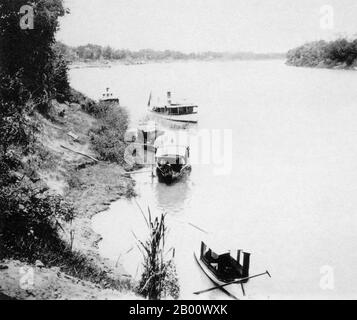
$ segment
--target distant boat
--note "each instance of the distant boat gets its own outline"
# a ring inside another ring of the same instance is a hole
[[[159,127],[158,127],[156,123],[151,121],[144,123],[140,124],[135,128],[130,128],[125,134],[125,142],[132,143],[136,143],[142,145],[146,148],[150,149],[155,150],[154,144],[157,139],[166,133]]]
[[[101,96],[99,100],[100,103],[110,104],[115,103],[115,104],[119,104],[119,98],[115,96],[114,96],[112,92],[110,92],[110,88],[106,88],[106,92],[104,92]]]
[[[198,123],[198,106],[192,103],[182,102],[181,103],[177,102],[173,102],[172,99],[171,92],[167,92],[167,102],[163,104],[154,104],[152,101],[152,94],[150,94],[148,105],[149,113],[150,113],[160,118],[167,120],[176,122],[191,123]]]
[[[238,249],[237,254],[237,259],[233,258],[229,252],[218,254],[216,253],[203,242],[201,242],[200,254],[194,253],[195,260],[206,275],[217,287],[241,279],[249,277],[250,254]],[[243,284],[232,284],[220,289],[231,297],[237,299],[237,296],[245,295],[244,291]],[[240,265],[241,255],[243,256],[243,263]]]
[[[189,157],[190,153],[189,151],[189,147],[185,146],[170,145],[166,146],[160,147],[156,150],[155,160],[156,158],[156,171],[158,178],[160,182],[171,183],[179,179],[192,170],[191,166],[189,162]]]

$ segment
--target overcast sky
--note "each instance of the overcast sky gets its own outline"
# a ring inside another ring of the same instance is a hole
[[[61,29],[56,38],[69,45],[78,45],[90,43],[105,45],[109,45],[115,48],[127,48],[133,50],[148,48],[161,50],[172,49],[186,52],[213,51],[245,51],[268,52],[282,52],[308,41],[320,39],[332,39],[339,35],[352,36],[357,33],[357,0],[352,0],[65,0],[66,5],[72,12],[61,20]],[[334,15],[333,24],[329,24],[331,15],[326,10],[324,14],[320,12],[321,8],[327,5],[332,6]]]

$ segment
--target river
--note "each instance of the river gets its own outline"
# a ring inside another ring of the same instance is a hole
[[[283,61],[239,61],[235,62],[189,62],[136,65],[131,66],[119,65],[109,68],[71,69],[71,85],[96,100],[107,85],[120,95],[121,104],[128,107],[133,124],[144,116],[150,91],[170,90],[199,104],[199,124],[189,129],[188,133],[194,135],[201,130],[221,132],[228,131],[232,136],[231,151],[232,169],[217,175],[217,162],[195,163],[191,175],[172,186],[160,184],[147,173],[136,175],[138,197],[137,202],[145,209],[148,205],[157,215],[164,211],[168,213],[169,241],[176,249],[176,260],[181,290],[181,298],[194,299],[193,291],[204,289],[212,285],[204,276],[193,260],[193,251],[206,235],[199,228],[227,245],[234,243],[251,253],[251,274],[263,272],[268,269],[273,277],[253,279],[246,286],[247,295],[258,298],[324,298],[357,298],[357,73],[352,71],[295,68],[286,66]],[[127,270],[135,276],[140,259],[132,232],[143,239],[146,231],[141,214],[134,201],[119,200],[107,211],[93,218],[93,229],[104,237],[99,247],[101,254],[115,262],[119,259]],[[218,299],[226,297],[217,291],[198,297],[205,299]]]

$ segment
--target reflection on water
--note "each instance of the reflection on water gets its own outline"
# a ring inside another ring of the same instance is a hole
[[[186,207],[190,197],[190,191],[189,174],[184,176],[181,180],[175,183],[169,185],[161,183],[156,183],[153,191],[155,196],[156,202],[156,207],[164,211],[170,212],[170,214],[177,214],[181,212]]]
[[[183,298],[191,298],[193,292],[211,285],[195,264],[192,253],[206,234],[191,225],[194,225],[227,243],[251,252],[251,274],[261,273],[268,269],[273,279],[255,279],[246,286],[247,293],[264,297],[315,297],[324,298],[357,296],[357,199],[356,195],[357,167],[357,90],[357,73],[353,72],[286,67],[281,61],[260,61],[262,62],[191,63],[153,64],[129,67],[119,66],[104,70],[96,69],[72,70],[71,75],[72,86],[96,98],[103,89],[104,83],[120,94],[121,101],[128,106],[133,122],[144,117],[147,98],[151,90],[173,90],[200,105],[198,129],[232,129],[233,141],[232,150],[233,168],[229,175],[215,175],[214,164],[195,164],[188,178],[170,186],[160,184],[147,173],[136,175],[138,202],[145,208],[149,205],[158,215],[163,210],[168,213],[170,243],[176,247],[178,268]],[[100,247],[101,253],[115,261],[135,243],[131,230],[140,236],[146,235],[142,217],[134,202],[118,201],[106,212],[95,217],[92,225],[103,237]],[[320,285],[324,265],[334,269],[335,290],[325,290]],[[121,259],[128,271],[135,274],[140,257],[134,250]],[[220,298],[217,291],[202,298]],[[188,132],[194,134],[194,128]]]

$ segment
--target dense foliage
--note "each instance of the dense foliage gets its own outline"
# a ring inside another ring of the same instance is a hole
[[[115,49],[109,46],[103,47],[98,45],[88,44],[84,46],[72,47],[67,46],[61,43],[59,44],[62,54],[66,57],[68,61],[88,61],[107,60],[132,61],[154,61],[177,60],[200,60],[223,59],[242,60],[251,59],[265,59],[284,58],[286,55],[277,53],[267,54],[261,54],[250,52],[239,52],[235,53],[217,52],[189,53],[184,53],[171,50],[157,51],[150,49],[144,49],[137,51],[131,51],[127,49]]]
[[[30,3],[34,10],[34,28],[23,30],[20,26],[20,20],[22,16],[19,9],[24,5],[30,4],[25,0],[3,0],[0,4],[0,10],[1,14],[0,19],[0,64],[1,68],[0,72],[11,77],[15,77],[20,73],[23,86],[31,95],[37,106],[45,111],[48,99],[60,97],[64,95],[68,89],[67,71],[67,67],[61,54],[55,47],[55,34],[58,28],[58,18],[64,15],[65,11],[62,0],[35,0]]]
[[[95,114],[99,121],[99,127],[92,131],[91,141],[94,148],[99,154],[102,160],[114,162],[124,165],[124,156],[127,145],[124,141],[125,132],[127,131],[129,120],[128,114],[125,108],[114,105],[106,105],[108,106],[99,105],[95,110]]]
[[[60,198],[47,194],[47,189],[34,178],[35,174],[33,168],[22,160],[26,155],[31,152],[35,138],[34,134],[38,129],[36,122],[32,116],[35,103],[30,99],[30,94],[20,80],[24,76],[18,72],[14,77],[2,75],[0,90],[0,133],[1,139],[0,152],[0,257],[23,257],[32,261],[42,255],[44,250],[51,248],[54,252],[59,250],[63,245],[58,236],[59,221],[73,219],[73,209]]]
[[[338,39],[338,40],[329,42],[323,41],[318,41],[305,44],[297,48],[290,50],[287,55],[287,64],[296,66],[311,67],[323,67],[327,68],[340,67],[347,68],[357,66],[357,40],[349,41],[345,39]]]
[[[2,210],[0,222],[0,236],[1,238],[0,251],[3,256],[8,256],[21,258],[25,257],[31,261],[42,258],[45,250],[59,253],[60,249],[65,247],[58,235],[61,221],[63,220],[67,221],[73,218],[73,208],[65,202],[58,196],[51,196],[46,194],[46,188],[36,189],[32,182],[25,180],[20,180],[7,186],[1,185],[0,204]]]
[[[35,15],[35,30],[22,30],[19,25],[19,9],[28,1],[12,0],[5,0],[1,2],[0,31],[0,41],[1,45],[0,58],[0,187],[0,258],[13,256],[33,260],[50,247],[56,253],[64,246],[58,236],[59,221],[73,218],[73,209],[59,197],[48,195],[46,187],[36,178],[36,173],[33,167],[24,160],[29,153],[34,153],[35,132],[40,129],[36,122],[35,111],[39,109],[45,112],[52,96],[56,96],[57,89],[64,94],[67,85],[66,80],[66,66],[54,49],[54,34],[58,26],[57,18],[64,13],[62,0],[34,1]]]

